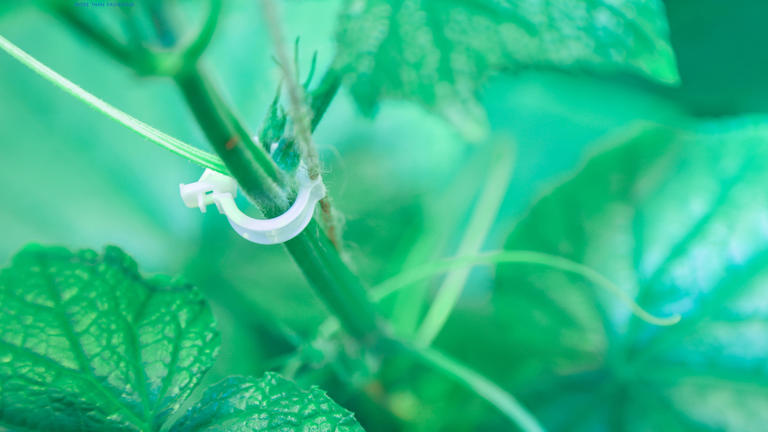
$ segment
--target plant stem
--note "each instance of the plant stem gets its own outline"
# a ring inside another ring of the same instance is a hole
[[[112,57],[124,65],[128,66],[137,60],[134,52],[106,31],[106,29],[84,19],[71,4],[63,3],[51,6],[51,12],[62,19],[69,25],[106,52]]]
[[[262,148],[254,144],[242,125],[224,103],[222,98],[197,67],[176,78],[176,82],[181,90],[189,106],[214,148],[224,161],[232,174],[246,193],[260,205],[267,216],[272,217],[285,211],[288,205],[282,180],[283,176]],[[292,257],[321,298],[338,318],[346,330],[361,343],[373,343],[380,334],[376,312],[359,278],[348,268],[316,222],[312,221],[302,233],[285,244]]]
[[[265,20],[272,39],[276,57],[280,64],[289,98],[289,108],[302,158],[307,166],[309,177],[313,179],[317,178],[320,174],[319,158],[311,135],[311,122],[310,117],[312,113],[308,112],[304,90],[296,80],[296,70],[286,51],[280,21],[280,15],[277,7],[272,0],[261,0]]]
[[[323,117],[327,109],[337,93],[342,83],[342,78],[340,73],[334,68],[330,68],[324,75],[315,89],[309,93],[309,101],[312,112],[311,121],[311,130],[314,131]]]
[[[280,15],[278,7],[273,0],[261,0],[265,18],[273,43],[276,55],[281,67],[289,98],[289,108],[301,157],[307,168],[310,179],[315,179],[320,176],[321,168],[317,150],[312,138],[312,131],[316,123],[312,122],[313,111],[307,104],[307,100],[304,89],[297,80],[296,67],[291,61],[287,53],[283,39],[283,33],[280,23]],[[323,222],[327,235],[337,250],[342,251],[342,242],[333,213],[330,197],[327,196],[320,200],[320,208]],[[331,91],[331,99],[335,92],[336,88]],[[325,105],[323,109],[327,108],[328,98]]]
[[[375,309],[368,297],[367,293],[360,280],[345,264],[332,244],[322,231],[317,223],[313,220],[301,234],[285,243],[288,250],[307,278],[322,298],[334,312],[345,329],[359,341],[365,344],[373,344],[381,334]]]
[[[595,270],[582,264],[554,255],[532,251],[522,250],[503,250],[483,253],[478,255],[457,257],[433,262],[404,271],[370,288],[370,298],[377,303],[397,292],[410,288],[415,284],[435,276],[461,268],[470,268],[476,266],[490,266],[502,264],[520,264],[535,265],[580,276],[612,294],[631,309],[632,313],[640,319],[652,325],[663,326],[671,326],[677,324],[682,319],[678,313],[665,317],[656,316],[645,310],[630,297],[619,287]],[[318,339],[327,339],[339,329],[339,323],[331,317],[323,322],[318,330]]]
[[[196,61],[192,66],[186,67],[173,78],[204,133],[231,173],[245,192],[261,209],[268,218],[283,213],[288,207],[293,184],[261,147],[253,143],[251,136],[211,83]],[[373,343],[382,335],[376,312],[361,281],[346,265],[314,220],[304,231],[285,245],[312,286],[351,336],[362,343]],[[319,108],[324,111],[338,88],[338,84],[326,88]],[[68,21],[74,29],[92,40],[104,38],[99,34],[85,29],[76,22]],[[81,94],[73,93],[71,88],[61,86],[106,114],[115,117],[103,107],[83,98]],[[111,45],[104,49],[115,56]],[[48,76],[36,70],[50,80],[52,75]],[[12,50],[6,50],[16,57]]]
[[[269,156],[255,143],[231,110],[227,106],[199,65],[175,77],[175,81],[200,126],[213,147],[243,188],[246,194],[270,217],[278,214],[288,206],[288,196],[290,188],[285,186],[287,180]]]
[[[462,211],[453,211],[464,207],[474,199],[480,186],[477,182],[477,173],[486,171],[491,160],[485,152],[475,152],[483,154],[477,154],[469,159],[445,186],[444,190],[426,199],[424,204],[425,218],[433,222],[424,226],[417,241],[411,249],[401,269],[415,268],[442,257],[447,245],[451,242],[452,233],[459,232],[465,217]],[[394,329],[403,337],[410,337],[414,336],[432,297],[430,281],[426,280],[399,291],[393,305],[390,321]]]
[[[415,346],[401,341],[393,341],[399,349],[421,363],[444,374],[474,393],[480,396],[494,406],[524,432],[544,432],[545,430],[534,416],[511,394],[478,372],[443,353],[432,348]]]
[[[469,224],[463,236],[457,252],[457,256],[472,255],[478,253],[486,239],[488,233],[496,218],[510,180],[513,167],[513,159],[512,152],[507,145],[500,145],[493,165],[471,216]],[[465,267],[451,270],[441,286],[417,333],[417,340],[420,345],[429,346],[443,327],[459,299],[472,268]]]

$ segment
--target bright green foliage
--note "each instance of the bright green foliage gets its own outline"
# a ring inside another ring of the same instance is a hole
[[[241,377],[232,377],[211,387],[196,406],[172,428],[172,432],[198,431],[203,432],[245,432],[249,431],[280,432],[306,432],[317,431],[340,432],[363,432],[362,428],[358,425],[352,413],[337,405],[321,390],[314,387],[307,391],[300,389],[293,383],[274,373],[267,373],[260,379]]]
[[[480,114],[475,99],[475,93],[483,79],[493,72],[518,70],[527,67],[552,67],[573,70],[584,69],[600,71],[632,71],[662,83],[676,83],[678,79],[673,52],[667,39],[667,26],[663,6],[659,0],[570,0],[566,1],[420,0],[347,0],[341,19],[338,33],[339,51],[336,64],[349,78],[353,95],[363,110],[371,113],[382,98],[401,98],[418,101],[463,125],[467,114],[477,118]]]
[[[156,431],[188,396],[214,361],[219,347],[219,337],[210,309],[195,287],[160,277],[142,279],[134,261],[118,248],[108,247],[102,256],[89,250],[72,253],[65,249],[29,246],[14,257],[12,266],[0,273],[0,427],[32,431]],[[265,422],[285,422],[285,412],[300,410],[307,423],[327,431],[333,425],[348,425],[353,431],[354,420],[341,408],[337,407],[318,390],[302,393],[291,384],[274,375],[257,384],[271,396],[290,392],[290,397],[281,399],[273,411],[281,416],[267,416]],[[190,425],[204,423],[209,427],[226,419],[202,417],[217,414],[208,407],[187,418],[176,430],[193,430]],[[264,395],[254,392],[240,379],[231,379],[229,383],[243,382],[237,393],[237,403],[262,406]],[[234,390],[220,385],[208,392],[220,398]]]
[[[689,131],[652,127],[642,128],[625,145],[615,146],[591,160],[578,175],[539,201],[508,239],[507,248],[554,253],[590,266],[632,294],[642,306],[659,315],[682,314],[681,323],[668,327],[655,327],[639,320],[622,304],[584,279],[558,271],[517,264],[500,266],[491,308],[459,315],[447,331],[473,341],[473,352],[463,356],[515,389],[550,430],[761,430],[768,421],[764,358],[768,355],[768,323],[765,319],[768,272],[768,198],[765,193],[768,176],[768,127],[742,121],[737,124],[717,123]],[[512,359],[501,368],[493,359]],[[499,339],[478,341],[477,334]]]
[[[0,282],[0,390],[2,405],[0,421],[11,427],[17,426],[32,430],[150,430],[151,424],[160,424],[186,398],[213,361],[219,346],[219,337],[209,308],[195,288],[163,279],[142,279],[133,260],[117,248],[108,247],[102,257],[92,251],[82,251],[74,254],[64,249],[29,246],[16,256],[11,267],[3,272]]]

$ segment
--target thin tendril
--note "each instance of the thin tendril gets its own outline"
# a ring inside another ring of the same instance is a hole
[[[443,373],[478,395],[493,405],[524,432],[545,432],[544,428],[528,409],[521,404],[513,395],[483,375],[445,354],[433,348],[428,347],[410,346],[403,342],[403,348],[409,351],[417,360]]]
[[[520,250],[518,251],[497,251],[473,256],[453,258],[437,262],[403,272],[387,280],[373,288],[372,297],[378,301],[416,282],[451,270],[463,266],[490,265],[506,263],[534,264],[557,269],[579,275],[592,282],[614,295],[631,309],[632,313],[642,320],[653,325],[664,326],[674,325],[682,319],[678,313],[667,317],[659,317],[652,315],[635,302],[631,296],[600,273],[589,267],[558,256],[537,252]]]
[[[118,109],[83,89],[51,69],[0,35],[0,48],[17,60],[47,80],[86,104],[158,145],[201,166],[226,174],[228,172],[222,160],[218,157],[177,139],[158,130]]]
[[[494,156],[494,161],[481,192],[474,207],[466,230],[463,235],[456,254],[462,257],[479,253],[488,234],[496,219],[514,168],[514,156],[508,145],[501,145],[498,152]],[[450,270],[436,294],[416,334],[416,339],[419,344],[426,346],[430,345],[440,332],[445,324],[458,301],[471,272],[471,268],[459,267]]]

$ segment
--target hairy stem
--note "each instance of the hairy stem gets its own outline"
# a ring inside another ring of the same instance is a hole
[[[246,193],[266,214],[277,214],[289,205],[287,181],[273,161],[260,146],[256,145],[231,109],[227,105],[199,66],[175,77],[175,81],[201,128],[215,150],[220,156]]]
[[[279,180],[275,180],[278,169],[261,147],[252,142],[242,125],[225,105],[222,99],[199,69],[178,77],[176,81],[199,124],[242,188],[259,204],[268,216],[274,216],[286,210],[288,205]],[[375,311],[360,280],[348,269],[314,220],[302,233],[284,244],[297,264],[323,300],[337,316],[349,333],[361,341],[368,342],[379,332]],[[275,177],[269,174],[274,171]]]
[[[273,0],[262,0],[263,9],[277,58],[280,63],[289,98],[289,111],[292,118],[301,156],[307,167],[309,178],[314,179],[319,177],[321,172],[320,163],[316,147],[312,139],[312,131],[315,125],[312,120],[314,114],[308,105],[304,89],[297,80],[296,67],[291,61],[287,53],[283,39],[283,33],[280,23],[279,9]],[[329,238],[337,250],[341,250],[342,243],[334,216],[330,198],[326,196],[320,202],[320,208],[324,227]],[[323,112],[329,102],[329,98],[324,105]],[[336,93],[334,88],[330,98]]]
[[[289,98],[289,112],[293,121],[297,140],[300,146],[302,158],[307,166],[310,179],[316,179],[320,174],[319,160],[315,146],[312,141],[310,117],[313,113],[308,112],[305,95],[303,89],[296,80],[296,70],[287,53],[283,39],[279,13],[277,6],[272,0],[261,0],[265,18],[273,44],[277,59],[280,64]]]
[[[317,223],[313,220],[301,234],[284,244],[307,278],[313,285],[321,297],[336,315],[346,330],[364,344],[373,344],[381,334],[375,308],[369,299],[366,291],[358,277],[345,264],[334,247],[322,231]]]

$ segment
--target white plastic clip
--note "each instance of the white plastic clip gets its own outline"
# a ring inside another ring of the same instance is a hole
[[[295,200],[291,207],[282,215],[269,219],[258,219],[247,216],[237,206],[234,200],[237,192],[237,183],[233,178],[209,169],[205,170],[199,181],[193,183],[180,185],[180,194],[186,206],[191,208],[198,207],[204,214],[208,205],[215,203],[220,213],[225,214],[234,230],[244,238],[252,242],[268,245],[282,243],[291,239],[303,231],[311,219],[317,202],[325,196],[325,187],[320,177],[314,180],[309,179],[306,169],[302,163],[297,170],[297,178],[299,190]]]

